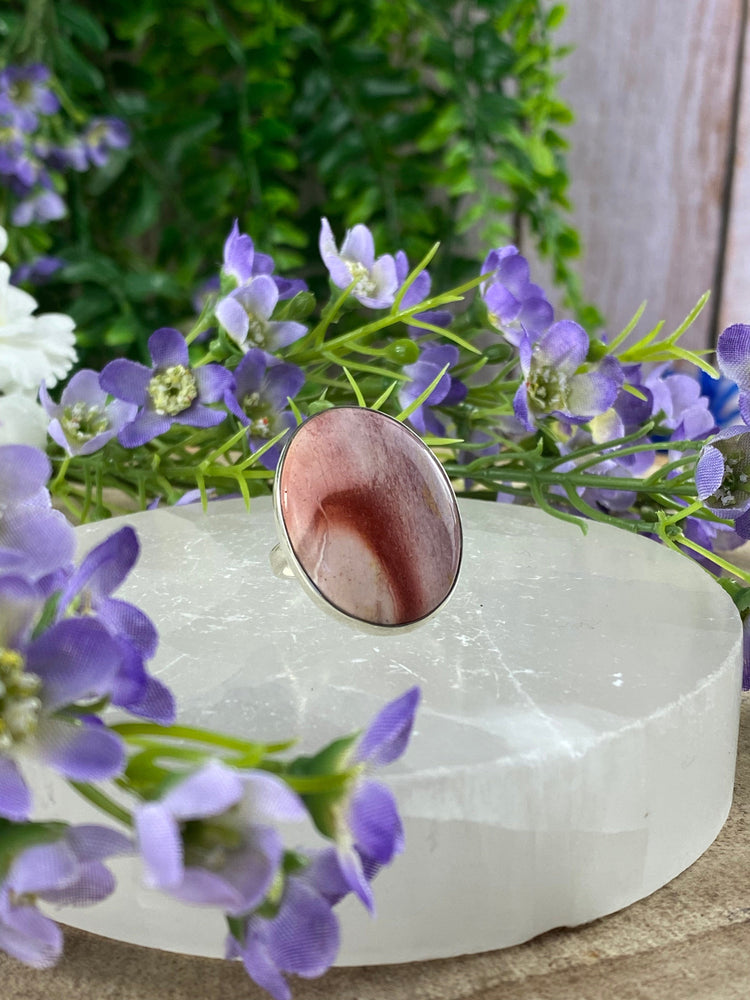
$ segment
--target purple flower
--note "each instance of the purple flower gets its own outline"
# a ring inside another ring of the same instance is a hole
[[[62,951],[62,934],[57,924],[39,912],[35,904],[37,899],[57,905],[91,905],[108,897],[116,886],[111,871],[101,862],[107,857],[131,853],[132,846],[128,838],[111,829],[96,825],[80,825],[66,827],[58,838],[44,843],[35,843],[16,854],[0,886],[0,949],[30,966],[42,969],[54,965]],[[30,824],[29,829],[32,836],[41,830],[46,839],[52,837],[52,824]],[[7,831],[22,833],[23,829],[11,824],[3,824],[0,828],[0,836]]]
[[[61,513],[52,509],[49,494],[45,487],[50,474],[50,460],[38,449],[24,445],[0,445],[0,572],[13,573],[36,582],[71,563],[75,547],[75,535],[72,527]]]
[[[121,648],[100,623],[90,618],[71,618],[57,622],[33,638],[45,602],[42,590],[20,576],[0,576],[0,678],[3,693],[0,703],[0,815],[15,821],[28,818],[32,799],[18,763],[27,755],[36,756],[67,778],[83,782],[113,777],[121,771],[125,759],[120,737],[102,726],[85,709],[91,702],[109,697],[122,660]]]
[[[750,448],[750,431],[744,426],[739,425],[723,429],[702,447],[696,467],[695,476],[698,496],[712,512],[724,518],[735,521],[735,529],[742,538],[750,538]]]
[[[242,346],[248,339],[252,345],[272,352],[289,345],[300,339],[308,330],[303,324],[293,321],[274,321],[270,319],[279,299],[279,292],[273,279],[267,275],[260,275],[239,286],[218,302],[214,314],[231,339]]]
[[[528,333],[532,342],[540,335],[547,331],[554,319],[554,312],[543,290],[529,281],[529,264],[515,246],[509,245],[490,251],[483,265],[481,273],[494,272],[493,277],[484,283],[482,292],[491,325],[503,333],[508,341],[517,346],[524,331]]]
[[[53,190],[43,188],[20,202],[12,209],[11,220],[14,225],[20,227],[28,226],[34,223],[43,223],[60,219],[64,217],[67,211],[63,200],[57,192]]]
[[[413,364],[404,366],[403,371],[410,377],[411,381],[400,386],[398,393],[400,405],[405,408],[420,396],[446,366],[453,367],[459,360],[458,348],[450,344],[441,344],[429,343],[423,346],[419,360]],[[431,406],[451,406],[462,402],[467,393],[467,387],[447,370],[425,401],[409,417],[410,423],[422,434],[429,433],[439,437],[445,436],[446,430],[445,426],[431,410]]]
[[[423,270],[417,276],[406,292],[401,302],[401,309],[407,309],[421,302],[430,295],[431,279],[427,271]],[[414,314],[413,319],[441,327],[448,327],[453,319],[452,313],[447,310],[429,310],[425,312]],[[408,259],[404,251],[400,250],[396,253],[395,259],[397,279],[399,288],[403,285],[410,272]],[[408,325],[408,330],[411,336],[420,336],[424,331],[418,327]]]
[[[87,171],[90,165],[87,153],[87,148],[80,137],[71,137],[62,145],[50,145],[46,151],[41,149],[37,146],[37,154],[41,156],[50,169],[62,172],[71,169],[79,173]]]
[[[304,372],[297,366],[283,362],[259,349],[251,348],[234,371],[235,387],[225,395],[225,405],[248,428],[251,450],[255,452],[284,429],[292,430],[296,425],[296,418],[288,408],[288,400],[294,397],[305,382]],[[271,471],[276,468],[283,445],[282,440],[261,455],[260,462]]]
[[[671,371],[664,366],[658,366],[644,379],[643,386],[649,393],[652,399],[652,417],[661,413],[661,424],[672,431],[670,437],[676,440],[693,440],[701,438],[715,429],[715,420],[709,408],[709,399],[701,393],[700,383],[690,375]]]
[[[45,284],[57,271],[64,267],[66,262],[62,258],[42,255],[30,262],[20,265],[13,270],[11,276],[11,282],[16,285],[27,283],[37,285]]]
[[[148,883],[186,902],[220,907],[231,916],[239,916],[258,906],[265,898],[278,872],[283,854],[283,844],[276,826],[281,822],[302,820],[308,816],[301,801],[283,781],[265,772],[237,771],[213,760],[172,786],[160,800],[145,803],[136,808],[135,819],[140,851],[145,863]]]
[[[359,224],[347,231],[339,252],[328,219],[322,218],[319,242],[320,254],[330,274],[331,280],[336,287],[346,289],[355,281],[352,293],[359,302],[369,308],[388,308],[393,304],[399,282],[394,258],[390,255],[383,255],[375,259],[374,242],[372,234],[366,226]]]
[[[231,374],[220,365],[210,364],[194,369],[189,367],[188,349],[182,333],[172,328],[160,328],[148,339],[153,368],[125,359],[116,359],[105,366],[100,375],[100,385],[103,390],[118,399],[137,404],[139,409],[134,421],[124,426],[117,435],[120,443],[127,448],[137,447],[166,432],[175,423],[202,428],[213,427],[225,419],[225,412],[208,408],[205,404],[220,401],[233,382]]]
[[[54,114],[59,108],[59,101],[47,84],[51,73],[43,64],[33,64],[28,66],[9,66],[0,73],[0,112],[10,115],[19,128],[26,132],[32,132],[38,127],[38,114],[47,115]]]
[[[746,424],[750,423],[750,325],[736,324],[725,329],[719,336],[717,346],[717,360],[721,373],[737,385],[740,393],[739,400],[739,407],[742,418]]]
[[[356,743],[346,765],[361,768],[345,799],[334,807],[334,831],[338,860],[345,883],[370,911],[375,908],[366,868],[366,862],[381,866],[389,863],[404,848],[403,829],[394,796],[386,786],[369,778],[369,771],[393,762],[404,753],[410,737],[420,696],[419,687],[414,687],[382,709]]]
[[[247,284],[258,275],[271,275],[274,268],[274,261],[268,254],[256,253],[252,238],[248,235],[240,233],[238,222],[235,218],[231,232],[224,244],[222,273],[233,277],[239,286]]]
[[[576,423],[584,422],[608,409],[614,402],[624,378],[620,363],[613,356],[607,356],[596,366],[579,372],[586,360],[589,344],[587,333],[574,321],[564,320],[553,324],[541,338],[533,343],[528,333],[523,333],[519,345],[519,356],[524,377],[513,400],[514,414],[530,431],[535,428],[537,420],[549,414]]]
[[[231,232],[224,245],[222,274],[234,278],[238,286],[247,284],[258,275],[269,275],[276,285],[279,299],[287,299],[308,288],[302,279],[288,279],[273,275],[274,265],[273,258],[266,254],[256,252],[251,236],[240,233],[237,219],[235,220]]]
[[[116,399],[107,404],[107,393],[100,386],[98,372],[84,368],[74,375],[64,389],[59,404],[54,404],[43,383],[40,389],[40,400],[50,419],[48,434],[70,455],[87,455],[99,450],[127,424],[134,420],[139,407],[134,403]]]
[[[110,150],[126,148],[130,142],[130,133],[126,124],[120,119],[113,117],[92,118],[81,137],[88,159],[93,166],[102,167],[108,162]]]
[[[290,1000],[291,992],[283,974],[293,974],[306,978],[315,978],[327,971],[338,953],[340,936],[338,922],[323,891],[326,884],[331,882],[329,871],[338,869],[333,852],[319,852],[327,855],[325,865],[312,865],[301,872],[286,877],[281,898],[272,908],[272,914],[253,913],[243,920],[238,931],[239,939],[233,933],[227,937],[226,958],[240,957],[250,977],[277,1000]],[[341,882],[340,869],[339,876],[335,881]],[[341,896],[347,891],[344,885]]]
[[[127,526],[111,535],[88,553],[67,581],[58,601],[58,620],[71,610],[83,609],[86,614],[94,614],[118,643],[122,653],[121,664],[113,679],[110,697],[111,703],[132,713],[163,724],[171,724],[176,716],[174,699],[169,689],[145,670],[144,660],[154,656],[158,641],[157,631],[149,618],[136,606],[112,597],[112,593],[122,584],[139,556],[139,545],[135,530]]]

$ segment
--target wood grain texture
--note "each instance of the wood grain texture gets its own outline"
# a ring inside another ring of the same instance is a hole
[[[731,198],[728,221],[722,299],[719,312],[719,330],[731,324],[739,322],[750,323],[750,19],[746,19],[742,69],[740,79],[739,111]]]
[[[649,301],[643,324],[665,319],[670,330],[679,324],[704,291],[714,286],[721,234],[722,205],[732,123],[732,102],[743,0],[631,0],[627,3],[571,0],[567,19],[559,31],[559,41],[576,46],[564,62],[561,92],[577,116],[569,131],[571,187],[575,221],[585,246],[581,268],[586,295],[604,310],[610,332],[618,332],[644,298]],[[707,346],[710,336],[710,310],[705,310],[685,344]]]

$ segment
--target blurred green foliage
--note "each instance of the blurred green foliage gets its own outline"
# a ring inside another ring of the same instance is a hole
[[[583,303],[572,263],[580,244],[566,214],[568,181],[561,130],[572,114],[556,93],[558,62],[563,53],[552,38],[566,8],[533,0],[369,0],[184,0],[177,6],[158,0],[12,0],[0,14],[0,57],[4,63],[43,61],[52,69],[69,115],[111,114],[125,119],[133,132],[132,148],[114,153],[105,169],[69,178],[67,219],[44,227],[29,227],[12,248],[19,260],[46,251],[70,262],[54,283],[36,292],[44,308],[70,311],[79,326],[83,361],[98,366],[115,352],[142,356],[148,335],[160,325],[178,325],[192,313],[191,298],[202,280],[218,272],[222,242],[236,216],[260,249],[273,253],[279,272],[305,277],[315,287],[325,275],[316,250],[320,216],[326,214],[338,236],[357,221],[372,226],[380,253],[404,248],[414,264],[437,239],[444,243],[434,277],[441,285],[456,284],[475,270],[488,248],[518,240],[522,230],[531,234],[580,317],[591,322],[596,312]]]

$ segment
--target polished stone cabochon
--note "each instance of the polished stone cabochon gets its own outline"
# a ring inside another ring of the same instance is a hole
[[[327,410],[311,418],[296,431],[283,456],[279,474],[279,508],[293,553],[305,573],[323,597],[346,615],[378,626],[406,626],[429,616],[450,594],[459,571],[462,541],[460,520],[453,490],[434,454],[416,435],[394,419],[371,409],[347,407]]]

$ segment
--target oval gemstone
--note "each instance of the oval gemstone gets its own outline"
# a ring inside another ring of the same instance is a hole
[[[343,407],[322,411],[297,428],[283,453],[277,476],[277,507],[293,552],[301,568],[320,594],[345,615],[379,626],[406,626],[429,616],[448,597],[455,583],[461,562],[462,534],[455,494],[439,462],[424,442],[396,419],[366,408]]]

